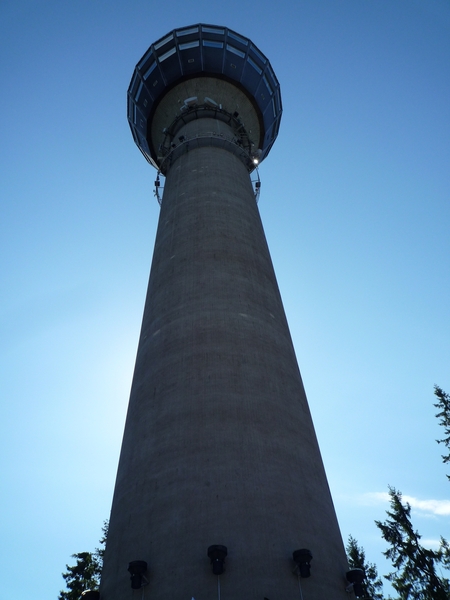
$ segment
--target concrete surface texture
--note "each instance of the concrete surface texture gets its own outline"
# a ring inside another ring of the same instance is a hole
[[[247,167],[238,156],[225,147],[193,145],[175,159],[167,174],[113,503],[101,590],[101,600],[132,598],[196,600],[299,600],[349,600],[345,588],[346,558],[310,414]],[[207,118],[191,121],[176,134],[187,139],[217,135],[232,138],[235,132],[225,123]],[[227,546],[226,571],[219,577],[213,574],[206,550],[214,543]],[[313,555],[310,578],[297,578],[291,553],[300,548],[308,548]],[[147,586],[133,592],[127,564],[136,559],[148,562]]]

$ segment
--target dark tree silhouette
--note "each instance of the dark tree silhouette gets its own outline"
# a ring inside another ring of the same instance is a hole
[[[370,598],[373,600],[384,600],[383,593],[383,585],[381,580],[378,575],[377,569],[375,564],[366,562],[366,560],[364,548],[359,546],[356,539],[349,535],[346,551],[350,569],[356,568],[361,569],[365,572],[365,579],[363,586],[365,597]]]
[[[440,410],[435,416],[439,419],[439,423],[444,429],[444,438],[437,440],[437,443],[444,444],[448,452],[446,455],[442,455],[443,463],[450,463],[450,395],[443,391],[439,386],[435,385],[434,388],[434,395],[438,398],[438,402],[434,406]],[[450,477],[448,474],[447,477],[450,481]]]
[[[72,558],[76,559],[76,564],[73,566],[66,565],[67,571],[61,575],[66,583],[66,591],[61,591],[57,600],[80,600],[83,592],[89,590],[98,590],[100,584],[100,580],[103,563],[104,549],[108,531],[108,521],[105,521],[102,528],[103,535],[100,540],[100,547],[96,548],[94,552],[83,552],[72,555]]]
[[[402,502],[402,493],[391,487],[389,489],[391,511],[387,511],[388,517],[385,522],[375,521],[389,547],[383,554],[391,561],[395,570],[386,576],[398,594],[398,600],[450,600],[450,587],[449,580],[439,575],[437,571],[439,567],[445,567],[445,559],[442,545],[436,552],[423,547],[420,542],[421,536],[413,528],[411,521],[411,508],[409,504]]]

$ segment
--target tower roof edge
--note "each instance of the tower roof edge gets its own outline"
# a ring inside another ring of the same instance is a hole
[[[128,120],[134,140],[146,159],[157,167],[157,151],[149,135],[154,114],[161,101],[172,88],[184,81],[204,77],[227,81],[243,91],[252,104],[260,127],[260,162],[267,156],[278,134],[282,111],[280,85],[267,57],[247,38],[226,27],[204,24],[197,24],[191,26],[175,29],[152,44],[138,63],[134,71],[128,90],[127,99],[127,110]],[[199,102],[210,101],[221,105],[221,98],[204,97]]]

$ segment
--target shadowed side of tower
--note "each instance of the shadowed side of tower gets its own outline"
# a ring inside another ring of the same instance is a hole
[[[146,146],[140,148],[150,161],[156,163],[166,179],[110,521],[101,588],[101,600],[122,600],[145,591],[145,598],[200,600],[218,597],[218,578],[213,574],[206,553],[212,543],[227,546],[226,572],[219,576],[221,600],[299,599],[299,581],[292,572],[292,551],[308,547],[313,556],[312,577],[300,580],[305,600],[345,599],[346,557],[249,174],[255,156],[264,158],[276,136],[282,101],[269,97],[271,124],[245,86],[245,69],[249,67],[260,77],[257,86],[266,86],[262,77],[273,78],[269,87],[274,95],[280,91],[267,59],[246,39],[224,28],[198,26],[177,30],[150,48],[143,60],[155,76],[156,85],[143,78],[149,90],[158,86],[158,77],[164,76],[163,62],[175,56],[187,65],[191,57],[182,52],[200,50],[198,69],[210,63],[209,70],[184,74],[147,104]],[[145,576],[149,583],[138,591],[131,591],[127,564],[135,560],[147,561],[149,568]],[[240,82],[234,82],[223,74],[225,61],[244,53]],[[136,140],[140,118],[136,111],[131,125]],[[214,72],[210,49],[219,51],[214,58],[221,72]],[[131,84],[135,104],[140,82]]]

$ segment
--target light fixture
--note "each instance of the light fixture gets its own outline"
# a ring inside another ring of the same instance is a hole
[[[362,583],[365,577],[365,573],[363,569],[358,568],[354,568],[346,573],[346,578],[350,585],[346,588],[349,592],[353,590],[356,596],[360,597],[364,596],[364,591]]]
[[[214,575],[220,575],[225,571],[224,561],[227,554],[227,547],[222,545],[211,545],[208,549],[207,555],[210,559]]]
[[[148,568],[147,561],[137,560],[129,563],[128,570],[131,575],[131,585],[132,589],[136,590],[140,588],[148,582],[144,575]]]
[[[194,96],[196,97],[190,97],[184,100],[184,104],[187,106],[193,106],[197,104],[198,97]]]
[[[218,105],[215,101],[208,97],[205,97],[204,99],[204,103],[207,105],[214,107],[218,107]]]
[[[253,153],[253,161],[255,165],[259,164],[260,159],[262,154],[262,150],[260,148]]]
[[[311,551],[308,549],[299,549],[293,552],[293,559],[296,564],[297,569],[297,573],[300,577],[305,578],[310,577],[310,567],[311,567],[310,563],[313,557]]]
[[[85,590],[81,595],[82,600],[99,600],[100,596],[100,595],[99,591],[95,590]]]

